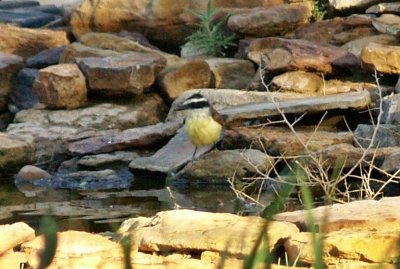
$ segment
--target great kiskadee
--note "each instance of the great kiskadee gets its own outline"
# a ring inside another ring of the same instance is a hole
[[[222,125],[215,120],[219,117],[217,113],[212,107],[204,96],[199,93],[190,96],[190,97],[177,107],[177,110],[182,110],[191,109],[190,114],[186,117],[185,122],[185,127],[188,137],[191,142],[195,147],[195,150],[192,157],[192,161],[194,158],[198,147],[206,145],[214,144],[220,140],[222,131]]]

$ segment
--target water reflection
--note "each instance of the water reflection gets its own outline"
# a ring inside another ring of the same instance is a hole
[[[174,209],[174,205],[171,192],[179,207],[214,212],[233,212],[237,211],[235,196],[226,184],[212,187],[178,189],[173,187],[170,192],[164,187],[164,183],[152,180],[144,179],[144,181],[136,180],[134,186],[129,189],[121,190],[102,191],[98,190],[83,191],[60,189],[47,189],[27,184],[15,186],[12,180],[3,180],[0,186],[0,224],[5,224],[23,220],[36,229],[42,216],[49,213],[56,218],[61,231],[70,229],[94,232],[111,231],[117,229],[120,223],[127,218],[141,216],[151,216],[162,210]]]

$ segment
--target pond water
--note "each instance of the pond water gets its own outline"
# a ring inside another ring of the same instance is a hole
[[[144,178],[135,180],[134,184],[129,189],[117,190],[93,190],[89,191],[62,189],[47,189],[31,185],[15,185],[13,178],[0,176],[0,224],[7,224],[19,221],[24,221],[34,228],[38,228],[41,217],[46,214],[50,214],[56,219],[60,231],[71,230],[79,230],[93,232],[115,231],[123,220],[133,217],[144,216],[151,216],[160,211],[174,209],[174,200],[182,208],[213,212],[226,212],[244,214],[253,214],[256,208],[247,208],[243,211],[243,206],[240,206],[233,192],[228,185],[206,186],[198,186],[194,188],[183,188],[171,187],[169,192],[163,180]]]

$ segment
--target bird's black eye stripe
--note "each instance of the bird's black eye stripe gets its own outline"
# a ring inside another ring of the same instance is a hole
[[[187,106],[191,108],[204,108],[209,107],[209,103],[205,100],[194,100],[192,101],[191,99],[191,102],[186,103]]]

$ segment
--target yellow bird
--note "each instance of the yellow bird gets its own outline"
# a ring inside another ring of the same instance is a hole
[[[193,160],[195,156],[198,147],[214,144],[220,140],[222,131],[222,125],[215,120],[213,116],[215,117],[217,113],[211,106],[205,97],[198,93],[196,93],[190,97],[180,105],[178,106],[177,110],[192,109],[192,110],[185,120],[185,127],[188,137],[191,142],[195,147],[195,150],[192,159]]]

